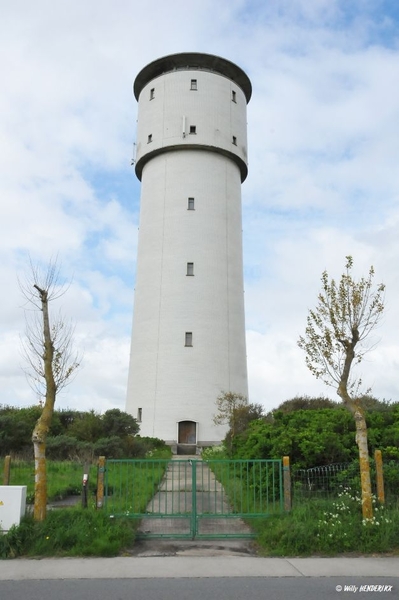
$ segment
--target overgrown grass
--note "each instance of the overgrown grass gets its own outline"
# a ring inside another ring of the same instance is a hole
[[[0,535],[0,558],[14,558],[20,556],[39,557],[52,556],[100,556],[104,557],[117,556],[125,548],[132,545],[134,541],[136,524],[133,520],[121,519],[113,519],[104,513],[93,509],[74,508],[50,510],[44,522],[36,522],[30,517],[25,517],[19,526],[12,527],[7,534]]]
[[[6,534],[0,535],[0,558],[11,558],[22,556],[115,556],[121,553],[123,549],[133,544],[138,523],[137,519],[126,517],[135,512],[143,512],[149,501],[157,489],[169,461],[154,459],[155,455],[170,456],[170,452],[160,451],[154,452],[150,460],[129,461],[114,464],[122,465],[122,469],[112,470],[112,461],[109,467],[110,488],[112,492],[109,510],[95,510],[94,502],[89,502],[89,509],[84,509],[77,506],[72,508],[49,510],[45,522],[35,522],[31,516],[26,516],[18,527],[14,527]],[[48,485],[54,498],[73,490],[80,494],[83,468],[80,464],[48,461]],[[32,464],[20,464],[14,471],[13,485],[27,484],[31,474]],[[96,482],[96,465],[91,466],[91,481]],[[28,489],[33,495],[33,481]],[[117,513],[119,518],[114,518]]]
[[[80,495],[82,487],[83,465],[77,462],[67,461],[55,461],[47,460],[47,493],[49,501],[54,500],[62,499],[70,495]],[[16,460],[12,460],[10,474],[10,485],[27,485],[27,503],[33,503],[34,495],[34,476],[35,470],[33,461]],[[92,494],[96,490],[97,471],[97,466],[94,464],[90,466],[89,481],[89,489]],[[0,463],[3,471],[3,459]]]
[[[277,461],[269,460],[234,460],[228,459],[224,445],[207,449],[202,457],[223,487],[233,512],[251,516],[281,512],[283,491],[280,485],[280,465]]]
[[[159,461],[151,460],[136,462],[133,470],[125,464],[120,471],[108,471],[110,493],[108,511],[95,511],[92,504],[89,509],[74,508],[49,511],[45,523],[35,523],[30,517],[26,517],[19,527],[12,528],[8,534],[0,535],[0,557],[9,558],[21,556],[115,556],[133,544],[138,520],[132,517],[136,512],[141,514],[160,484],[169,460]],[[399,553],[399,506],[397,501],[385,507],[374,500],[374,516],[371,522],[362,521],[360,497],[348,488],[343,488],[337,499],[302,499],[290,513],[278,514],[249,520],[256,531],[260,554],[267,556],[334,556],[348,554]],[[65,472],[72,473],[79,493],[83,466],[75,464],[75,469],[64,463],[52,463],[52,485],[59,489],[71,479]],[[238,481],[233,472],[224,470],[218,460],[214,460],[214,471],[220,470],[218,478],[223,479],[230,498],[240,499],[243,491],[237,488]],[[26,476],[21,469],[22,483],[27,483]],[[247,497],[252,504],[252,493]],[[123,515],[112,519],[112,515]]]
[[[277,512],[282,512],[282,487],[280,487],[280,464],[276,461],[261,460],[248,462],[249,461],[232,461],[224,460],[208,460],[207,464],[214,474],[216,478],[222,485],[234,513],[252,516]]]
[[[83,463],[75,461],[59,461],[47,460],[47,495],[49,501],[55,500],[59,500],[71,495],[80,495],[82,490]],[[10,478],[10,485],[27,485],[27,503],[33,503],[34,497],[34,479],[35,475],[34,460],[30,461],[13,459],[11,463]],[[97,463],[89,465],[89,495],[94,496],[97,485]],[[151,460],[159,458],[165,459],[171,457],[171,451],[169,447],[156,449],[148,453]],[[0,459],[0,473],[3,473],[4,463],[4,459]]]
[[[116,516],[131,516],[143,514],[149,502],[159,488],[166,470],[170,461],[170,458],[157,458],[151,457],[151,459],[146,459],[135,461],[109,461],[107,465],[105,493],[105,511]]]
[[[336,500],[310,500],[295,507],[291,512],[278,516],[276,515],[257,523],[257,538],[261,555],[266,556],[307,556],[314,555],[335,556],[347,553],[367,554],[380,553],[390,553],[399,554],[399,506],[384,507],[374,500],[374,518],[369,522],[365,522],[362,518],[360,498],[345,488]]]

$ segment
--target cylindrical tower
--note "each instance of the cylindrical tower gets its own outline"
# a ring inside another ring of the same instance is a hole
[[[199,53],[183,53],[164,57],[149,64],[138,75],[133,86],[138,105],[136,175],[142,181],[140,223],[132,339],[126,410],[140,421],[140,435],[160,437],[169,443],[203,446],[219,442],[225,436],[226,428],[213,425],[216,397],[223,391],[247,395],[247,377],[244,308],[242,248],[241,185],[247,174],[246,106],[251,96],[251,82],[240,68],[223,58]]]

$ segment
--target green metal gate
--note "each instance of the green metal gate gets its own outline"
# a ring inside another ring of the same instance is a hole
[[[105,510],[112,516],[127,516],[139,520],[137,533],[139,537],[208,538],[233,537],[253,537],[251,526],[255,520],[283,510],[282,464],[280,460],[209,460],[172,458],[172,460],[108,460],[106,464],[105,483]]]

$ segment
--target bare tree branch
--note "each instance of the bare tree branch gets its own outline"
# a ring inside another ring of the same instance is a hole
[[[60,267],[57,260],[50,262],[46,270],[42,270],[30,261],[30,272],[20,287],[27,304],[35,312],[33,318],[26,318],[26,336],[22,346],[22,352],[26,362],[25,372],[32,388],[39,396],[44,398],[44,404],[42,413],[36,424],[32,436],[35,458],[35,494],[34,515],[36,520],[44,520],[46,512],[47,488],[45,450],[47,436],[51,423],[57,393],[70,382],[80,365],[80,359],[77,353],[73,351],[72,344],[74,329],[72,325],[66,322],[60,314],[52,323],[50,316],[49,303],[61,297],[69,287],[59,283],[60,273]]]

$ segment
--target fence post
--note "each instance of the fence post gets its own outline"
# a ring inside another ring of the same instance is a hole
[[[197,473],[196,469],[197,465],[197,459],[187,461],[190,466],[191,464],[191,472],[192,490],[191,525],[191,539],[195,539],[197,532]]]
[[[284,508],[286,512],[290,511],[292,507],[291,484],[290,465],[290,461],[289,456],[283,456],[283,472],[284,494]]]
[[[105,456],[100,456],[98,460],[97,479],[96,507],[99,509],[103,507],[104,499],[104,485],[105,463],[106,459]]]
[[[378,501],[382,504],[386,503],[385,502],[384,482],[383,475],[383,469],[382,454],[380,450],[376,450],[375,453],[376,478],[377,482],[377,495]]]
[[[11,456],[7,455],[4,460],[3,482],[3,485],[8,486],[10,481],[10,476]]]

